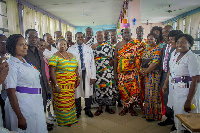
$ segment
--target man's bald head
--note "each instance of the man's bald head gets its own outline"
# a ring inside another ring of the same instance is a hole
[[[162,30],[162,35],[165,42],[166,43],[168,43],[168,39],[169,41],[168,36],[169,32],[174,28],[170,25],[166,25]]]
[[[115,31],[111,31],[111,43],[117,42],[117,32]]]
[[[104,40],[107,41],[109,40],[109,31],[108,30],[104,30]]]
[[[103,32],[101,31],[97,31],[96,34],[97,43],[100,44],[104,43],[103,42]]]
[[[125,28],[123,32],[123,39],[128,42],[131,40],[131,29],[129,28]]]
[[[88,27],[85,29],[86,38],[88,41],[92,38],[93,34],[93,32],[92,28]]]
[[[1,34],[0,35],[0,55],[2,56],[6,54],[6,43],[7,37],[5,35]]]
[[[67,31],[65,34],[65,38],[67,42],[71,42],[72,40],[72,32],[71,31]]]

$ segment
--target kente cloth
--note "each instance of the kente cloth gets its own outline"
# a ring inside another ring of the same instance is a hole
[[[160,85],[160,70],[153,70],[145,76],[145,111],[146,119],[150,119],[159,120],[160,122],[162,114],[161,113],[162,104],[161,101],[160,88],[159,83]],[[142,59],[152,59],[152,63],[154,63],[159,64],[161,60],[161,49],[158,44],[156,47],[152,48],[148,47],[150,48],[145,49],[145,51],[143,55]]]
[[[85,44],[90,47],[94,44],[94,37],[93,37]]]
[[[118,87],[121,98],[125,107],[131,103],[137,104],[141,102],[141,98],[140,79],[139,71],[141,63],[141,59],[144,49],[144,47],[139,43],[133,40],[131,40],[121,48],[118,51],[118,56],[117,54],[118,62],[117,72],[118,74]],[[132,64],[128,61],[133,60],[133,62]]]
[[[77,79],[77,76],[75,72],[76,67],[77,69],[78,63],[75,57],[74,56],[71,60],[67,60],[57,56],[53,55],[50,59],[49,61],[49,65],[51,66],[55,66],[56,68],[56,77],[59,87],[60,85],[61,92],[59,93],[57,93],[55,89],[55,85],[53,85],[53,94],[54,98],[55,112],[58,126],[64,126],[68,124],[73,124],[77,122],[78,121],[76,115],[75,96],[75,83]]]
[[[95,49],[93,50],[95,61],[97,73],[96,74],[97,78],[95,84],[95,89],[96,99],[99,105],[112,105],[116,102],[117,96],[117,91],[115,86],[113,66],[112,66],[109,64],[110,60],[113,60],[113,49],[111,44],[104,43],[100,45]]]

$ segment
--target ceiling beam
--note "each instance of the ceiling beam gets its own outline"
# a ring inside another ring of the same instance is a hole
[[[185,16],[192,15],[196,13],[200,12],[200,7],[199,7],[195,9],[185,13],[177,16],[173,18],[163,22],[163,24],[166,24],[167,23],[176,21],[180,18],[184,18]]]

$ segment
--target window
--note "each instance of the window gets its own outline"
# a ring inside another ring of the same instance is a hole
[[[1,33],[0,31],[1,34],[5,32],[8,32],[8,25],[7,12],[7,8],[6,1],[2,0],[1,2],[0,0],[0,29]]]

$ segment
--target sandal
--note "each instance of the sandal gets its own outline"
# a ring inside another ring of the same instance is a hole
[[[127,108],[123,108],[123,110],[118,114],[122,116],[126,115],[127,112],[128,114],[128,109]]]
[[[133,108],[132,110],[131,108],[130,112],[131,116],[138,116],[138,115]]]
[[[110,108],[106,108],[105,111],[106,112],[108,112],[110,114],[114,114],[116,112]]]
[[[102,110],[98,110],[93,114],[96,116],[98,116],[102,113],[104,112]]]

